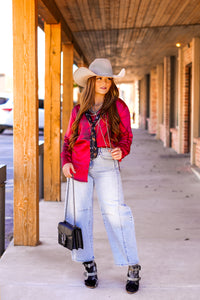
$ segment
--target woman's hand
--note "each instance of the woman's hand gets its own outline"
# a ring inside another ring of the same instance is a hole
[[[115,147],[117,148],[112,149],[111,154],[113,159],[116,160],[121,160],[122,158],[122,151],[119,147]]]
[[[72,163],[66,163],[63,167],[62,169],[63,171],[64,176],[68,178],[70,178],[74,175],[71,173],[76,173],[76,172]]]

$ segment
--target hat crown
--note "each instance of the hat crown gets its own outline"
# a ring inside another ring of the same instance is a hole
[[[108,77],[111,76],[112,78],[113,74],[112,67],[110,61],[108,59],[98,58],[99,59],[95,59],[91,64],[90,63],[89,70],[96,74],[100,76]]]

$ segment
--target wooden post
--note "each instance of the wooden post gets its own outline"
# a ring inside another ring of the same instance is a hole
[[[13,0],[13,81],[14,103],[14,116],[13,120],[14,126],[14,245],[36,246],[39,241],[39,185],[38,181],[39,175],[38,135],[38,102],[37,69],[37,0],[30,1],[22,0]]]
[[[70,116],[73,106],[73,52],[74,48],[72,44],[64,44],[62,45],[63,55],[63,92],[62,113],[62,143],[64,140],[64,136],[66,132]]]
[[[197,38],[193,38],[192,59],[193,64],[192,65],[192,103],[191,108],[192,106],[191,119],[191,165],[195,164],[195,148],[194,139],[198,137],[199,137],[200,131],[199,127],[200,121],[200,85],[199,87],[200,79],[200,37],[195,37]]]
[[[61,182],[60,177],[60,124],[61,120],[60,115],[60,97],[61,69],[61,24],[45,24],[45,100],[44,104],[45,108],[45,115],[44,138],[44,199],[48,201],[61,201],[60,190],[60,186]]]

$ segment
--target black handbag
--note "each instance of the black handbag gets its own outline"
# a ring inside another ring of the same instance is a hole
[[[73,194],[73,203],[74,219],[74,223],[73,225],[66,221],[60,222],[58,224],[58,243],[66,248],[68,248],[70,250],[82,248],[83,250],[83,241],[81,228],[77,227],[76,225],[75,206],[75,200],[74,185],[74,181],[72,178]],[[70,179],[68,179],[67,191],[66,198],[66,202],[65,200],[66,205],[65,214],[65,220],[66,218],[67,210],[69,194],[69,185]]]

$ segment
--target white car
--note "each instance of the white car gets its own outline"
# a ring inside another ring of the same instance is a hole
[[[13,98],[11,94],[0,94],[0,133],[1,133],[6,129],[13,128]],[[39,125],[39,129],[42,130],[44,129],[44,101],[43,99],[39,99],[39,108],[38,117]]]

